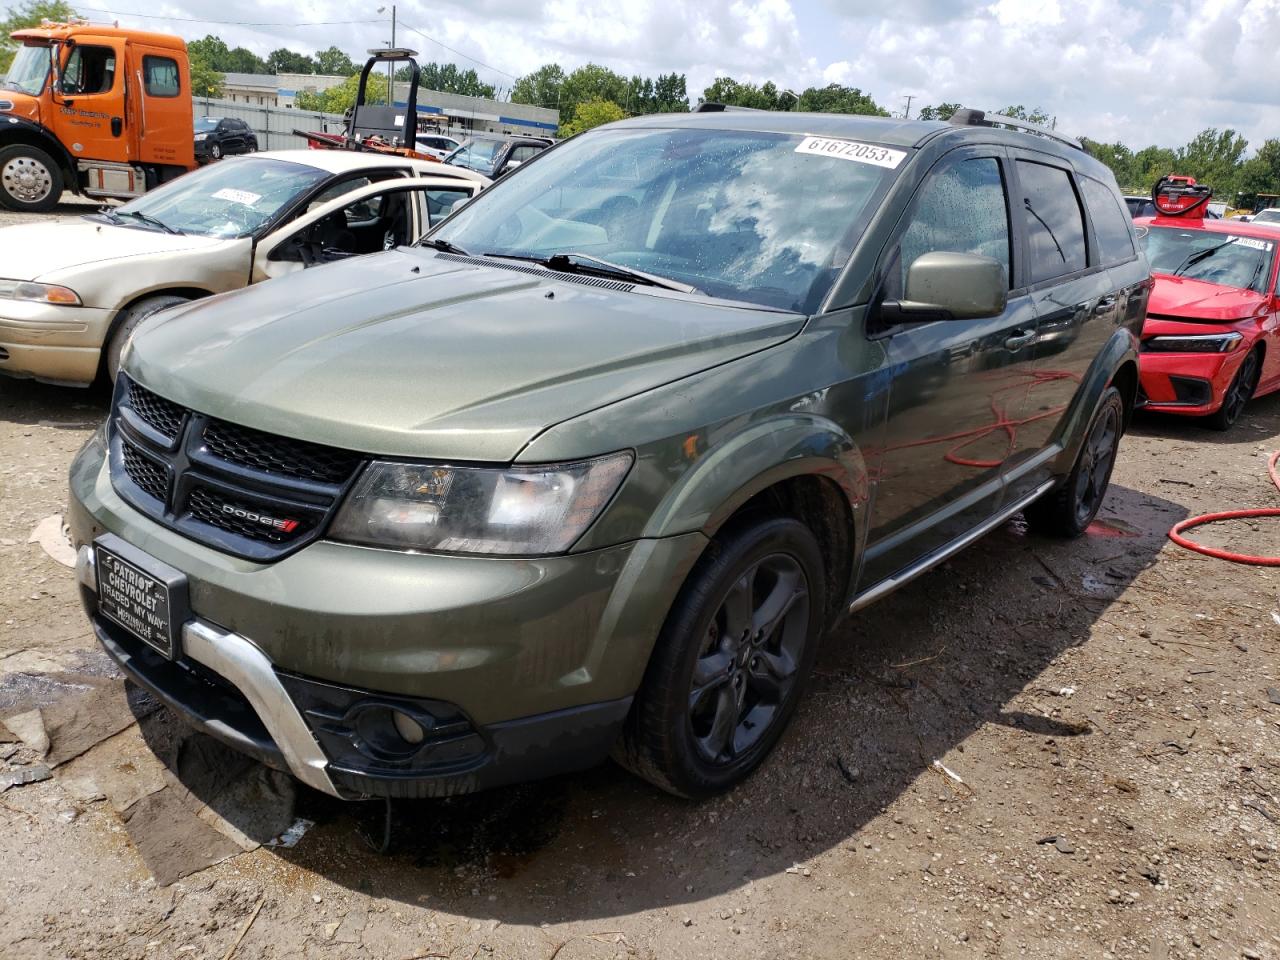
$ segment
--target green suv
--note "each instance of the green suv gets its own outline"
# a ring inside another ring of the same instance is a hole
[[[109,420],[71,467],[71,517],[84,603],[101,644],[131,677],[204,731],[335,796],[440,797],[573,770],[613,757],[662,788],[692,798],[728,789],[764,761],[794,712],[824,633],[1021,511],[1035,531],[1079,535],[1099,510],[1137,386],[1136,343],[1149,295],[1149,272],[1111,173],[1063,139],[993,126],[973,111],[945,123],[829,115],[724,111],[638,118],[599,128],[550,149],[449,218],[418,246],[368,255],[157,314],[127,347]]]

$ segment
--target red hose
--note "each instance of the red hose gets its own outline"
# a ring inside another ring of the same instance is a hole
[[[1212,513],[1186,519],[1175,525],[1169,532],[1169,538],[1175,543],[1187,549],[1209,556],[1235,563],[1263,566],[1280,566],[1280,557],[1270,557],[1242,554],[1199,544],[1183,536],[1183,531],[1205,524],[1226,520],[1268,517],[1280,517],[1280,508],[1259,508]],[[1268,473],[1274,485],[1280,490],[1280,476],[1277,472],[1277,464],[1280,459],[1280,449],[1271,455],[1268,464]]]

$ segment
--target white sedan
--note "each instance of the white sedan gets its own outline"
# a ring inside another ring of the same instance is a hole
[[[120,354],[131,333],[145,317],[174,304],[236,288],[315,265],[413,243],[457,206],[491,183],[484,175],[431,162],[355,151],[290,150],[232,158],[187,174],[126,204],[73,220],[26,224],[0,229],[0,373],[69,385],[89,385],[102,373],[114,380]]]

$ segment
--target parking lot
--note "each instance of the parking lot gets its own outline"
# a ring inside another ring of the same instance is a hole
[[[565,960],[605,957],[1280,957],[1280,595],[1275,572],[1216,561],[1177,549],[1164,533],[1187,514],[1276,503],[1265,460],[1280,443],[1280,398],[1257,400],[1234,431],[1217,435],[1186,421],[1140,418],[1124,444],[1101,518],[1079,542],[1033,539],[1016,518],[949,563],[860,614],[826,640],[807,698],[780,748],[744,787],[701,805],[674,800],[611,765],[581,775],[438,802],[347,804],[237,768],[234,777],[257,788],[234,794],[218,782],[221,754],[136,697],[125,720],[54,769],[52,778],[0,793],[0,955],[19,957],[538,957]],[[73,573],[29,537],[42,519],[64,512],[69,460],[106,412],[106,394],[0,379],[0,719],[37,708],[75,720],[76,705],[113,692],[112,671],[81,616]],[[1205,538],[1258,553],[1277,553],[1275,530],[1264,522],[1228,524]],[[311,824],[294,846],[258,845],[300,817]],[[38,759],[16,736],[0,736],[8,768]],[[280,821],[269,828],[253,821],[265,807]],[[72,217],[88,207],[64,203],[57,214]]]

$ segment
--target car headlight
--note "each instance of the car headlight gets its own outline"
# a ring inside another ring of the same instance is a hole
[[[203,141],[207,139],[208,135],[207,133],[199,133],[194,136],[195,142],[199,142]]]
[[[1150,352],[1226,353],[1235,348],[1243,339],[1242,333],[1234,332],[1197,335],[1162,335],[1152,337],[1142,342],[1143,349]]]
[[[82,301],[76,292],[64,286],[43,284],[33,282],[0,280],[0,296],[15,300],[43,302],[50,304],[80,306]]]
[[[403,550],[508,555],[539,555],[567,551],[603,510],[620,485],[634,459],[630,452],[620,452],[596,459],[572,463],[504,468],[471,468],[379,461],[369,465],[343,504],[328,536],[345,542]]]

